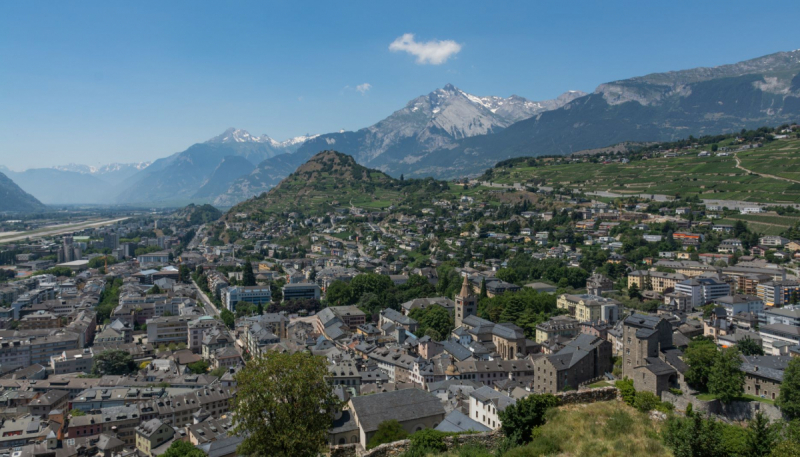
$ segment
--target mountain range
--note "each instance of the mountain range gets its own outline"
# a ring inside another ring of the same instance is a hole
[[[360,130],[303,136],[279,142],[266,135],[255,136],[243,130],[230,129],[205,142],[148,164],[111,165],[104,170],[76,165],[7,173],[20,187],[46,203],[184,204],[193,201],[228,207],[269,190],[321,150],[335,149],[354,158],[358,163],[394,176],[450,178],[477,174],[501,160],[522,156],[564,154],[612,145],[626,141],[667,141],[688,136],[734,132],[742,129],[795,121],[800,117],[800,50],[778,53],[729,65],[659,73],[601,84],[591,94],[571,90],[552,100],[531,101],[521,97],[474,96],[450,84],[414,99],[378,123]]]

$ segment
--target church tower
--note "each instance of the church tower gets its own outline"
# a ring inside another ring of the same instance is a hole
[[[472,292],[467,275],[466,277],[465,275],[460,293],[455,296],[455,328],[461,327],[463,319],[470,315],[475,315],[477,312],[477,299]]]

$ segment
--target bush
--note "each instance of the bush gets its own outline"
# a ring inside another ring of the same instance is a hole
[[[634,405],[635,396],[636,392],[633,384],[633,380],[627,378],[625,379],[616,381],[615,385],[620,391],[623,400],[630,406]]]
[[[409,438],[411,441],[411,448],[414,449],[425,450],[431,452],[444,452],[447,450],[447,446],[444,442],[444,437],[447,436],[454,435],[454,433],[441,432],[430,428],[426,428],[415,433]]]
[[[559,444],[552,437],[546,436],[539,436],[529,443],[528,445],[511,449],[502,456],[505,457],[537,457],[555,455],[561,451]]]
[[[641,412],[648,412],[654,409],[661,403],[657,396],[650,392],[644,391],[636,392],[634,398],[634,407],[638,409]]]
[[[443,440],[444,437],[452,434],[430,429],[424,429],[414,433],[410,438],[413,449],[426,450],[432,452],[445,452],[447,448]]]
[[[402,426],[397,420],[389,420],[380,423],[376,432],[367,444],[367,449],[371,449],[381,444],[402,440],[407,438],[408,434]]]
[[[659,403],[655,408],[657,411],[665,413],[669,413],[673,411],[674,411],[674,406],[672,403],[668,402],[659,402]]]
[[[675,388],[670,388],[669,391],[671,393],[678,396],[682,396],[683,394],[682,390]]]

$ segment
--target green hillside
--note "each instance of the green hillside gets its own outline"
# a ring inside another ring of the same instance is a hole
[[[698,157],[698,149],[671,158],[659,157],[642,160],[634,160],[629,163],[596,163],[590,162],[570,163],[568,159],[537,160],[533,166],[527,161],[512,161],[506,165],[499,165],[482,177],[497,183],[525,183],[592,191],[605,191],[626,195],[645,193],[652,194],[691,196],[697,195],[701,198],[771,203],[800,203],[800,139],[773,141],[760,148],[727,156]],[[751,174],[737,167],[736,156],[740,157],[744,168],[766,175]],[[796,180],[795,182],[770,177],[765,174]]]
[[[22,212],[43,211],[47,207],[37,199],[23,190],[13,181],[4,174],[0,172],[0,212]]]
[[[393,205],[408,204],[425,201],[429,203],[431,198],[438,193],[448,190],[448,184],[430,179],[422,180],[403,180],[395,179],[378,170],[370,169],[357,164],[351,156],[334,151],[323,151],[314,156],[270,191],[260,196],[241,203],[232,208],[228,214],[247,213],[257,219],[259,214],[265,215],[288,212],[299,212],[305,215],[317,215],[338,209],[349,209],[358,208],[368,210],[376,210],[385,209]]]

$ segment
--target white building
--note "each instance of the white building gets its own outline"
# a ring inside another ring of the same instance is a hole
[[[487,386],[483,386],[470,393],[470,412],[469,417],[487,427],[493,430],[500,428],[502,424],[499,417],[499,413],[505,410],[508,406],[516,403],[516,400],[504,393],[495,390]]]
[[[764,303],[759,297],[751,295],[738,294],[736,295],[726,295],[715,300],[715,303],[720,306],[725,308],[727,315],[729,318],[741,313],[750,313],[759,314],[763,312],[764,308]]]
[[[702,306],[709,302],[730,294],[730,285],[726,283],[718,281],[713,278],[708,278],[696,277],[679,282],[675,286],[675,292],[683,293],[691,297],[690,302],[693,307],[697,307]]]
[[[222,294],[223,303],[226,309],[235,313],[235,307],[238,302],[243,301],[254,305],[267,304],[271,301],[271,291],[269,286],[233,286],[225,289]]]

